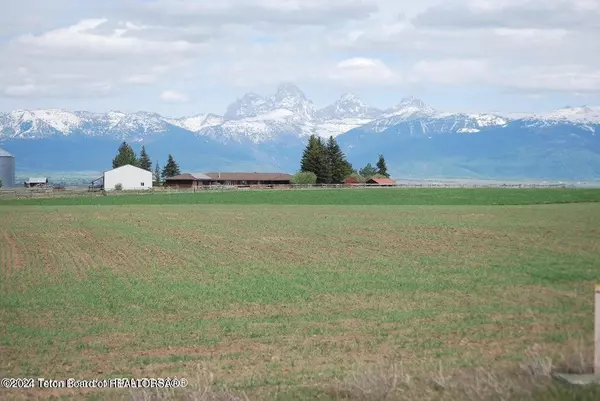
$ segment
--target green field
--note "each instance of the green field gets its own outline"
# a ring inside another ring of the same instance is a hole
[[[399,362],[410,371],[442,364],[446,374],[468,373],[479,367],[507,373],[528,359],[526,350],[536,344],[541,354],[561,363],[586,365],[593,343],[593,286],[600,278],[600,202],[599,190],[453,190],[370,189],[358,190],[257,191],[168,195],[140,195],[0,201],[0,372],[2,377],[82,378],[178,376],[197,383],[206,371],[214,374],[216,388],[228,387],[232,392],[244,392],[252,399],[303,399],[309,396],[331,399],[328,388],[350,376],[360,365]],[[0,398],[67,396],[77,399],[83,394],[72,390],[0,391]],[[129,398],[127,390],[85,391],[93,399]],[[588,203],[526,205],[571,201]]]
[[[539,188],[535,189],[475,188],[462,189],[428,188],[346,189],[261,190],[247,190],[204,191],[196,193],[160,193],[111,195],[107,196],[95,195],[72,197],[55,197],[20,199],[0,199],[0,205],[98,205],[207,204],[224,204],[257,205],[265,204],[282,205],[430,205],[515,205],[596,202],[600,202],[600,188],[586,189]]]

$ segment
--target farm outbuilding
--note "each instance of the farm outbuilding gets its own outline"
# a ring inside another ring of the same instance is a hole
[[[200,186],[217,185],[247,186],[254,185],[268,185],[291,184],[291,175],[283,173],[259,173],[255,172],[249,173],[230,173],[210,172],[208,173],[187,173],[168,178],[164,181],[166,186],[186,188],[191,188]]]
[[[192,188],[205,185],[209,185],[212,181],[211,177],[205,174],[199,173],[184,173],[172,177],[166,178],[165,182],[165,186],[177,187],[182,188]]]
[[[372,178],[366,181],[367,184],[374,184],[384,186],[395,186],[396,182],[393,180],[389,178]]]
[[[0,149],[0,178],[3,187],[10,187],[14,186],[15,180],[15,159],[13,155],[1,148]]]
[[[282,173],[259,173],[255,172],[249,173],[230,173],[210,172],[205,174],[210,177],[214,183],[224,185],[266,185],[291,184],[292,175]]]
[[[107,191],[115,190],[117,185],[120,184],[122,190],[147,190],[152,188],[153,182],[153,177],[152,172],[148,171],[132,165],[126,165],[110,170],[104,172],[103,176],[92,182],[90,189],[103,189]]]
[[[45,177],[31,177],[26,181],[24,182],[24,186],[27,188],[40,187],[49,185],[48,184],[48,179]]]

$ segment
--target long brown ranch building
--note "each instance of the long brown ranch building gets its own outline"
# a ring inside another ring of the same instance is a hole
[[[165,179],[165,186],[172,186],[182,188],[191,188],[200,186],[217,185],[235,185],[239,186],[252,185],[281,185],[290,184],[292,176],[284,173],[232,173],[211,172],[207,173],[186,173]]]

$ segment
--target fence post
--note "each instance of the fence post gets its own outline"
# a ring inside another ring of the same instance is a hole
[[[595,293],[595,343],[594,345],[595,349],[594,372],[597,377],[600,377],[600,284],[596,284]]]

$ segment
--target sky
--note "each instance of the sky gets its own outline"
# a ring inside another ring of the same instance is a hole
[[[228,104],[249,91],[269,96],[281,82],[294,82],[319,108],[333,102],[344,92],[354,92],[370,105],[384,109],[398,104],[403,97],[415,95],[439,111],[494,112],[542,112],[570,105],[600,105],[600,0],[169,0],[0,0],[0,111],[46,108],[103,112],[114,110],[129,112],[143,110],[176,117],[209,112],[223,115]]]

